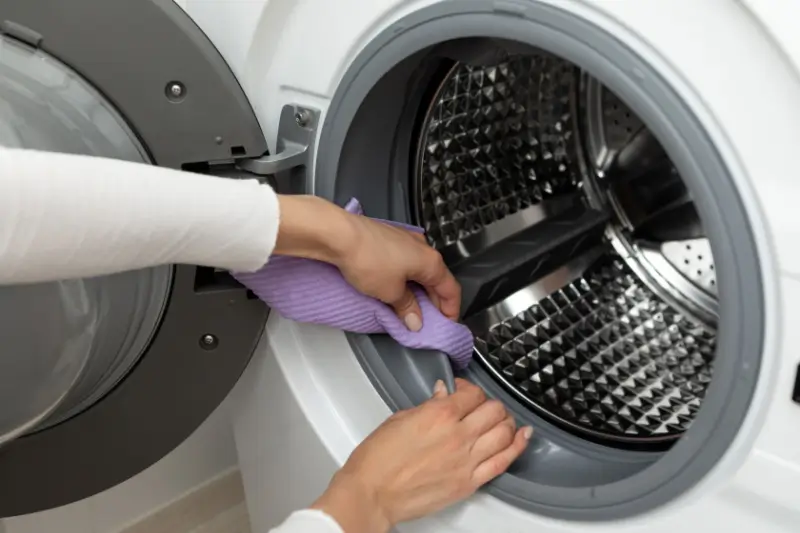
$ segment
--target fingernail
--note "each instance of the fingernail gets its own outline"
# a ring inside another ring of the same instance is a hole
[[[439,394],[445,392],[446,390],[444,382],[441,380],[437,380],[434,385],[434,394]]]
[[[405,324],[408,329],[414,332],[418,332],[422,327],[422,323],[420,317],[415,313],[410,313],[405,316],[404,321]]]
[[[523,428],[522,432],[525,439],[526,440],[530,440],[531,437],[533,433],[533,428],[529,426]]]

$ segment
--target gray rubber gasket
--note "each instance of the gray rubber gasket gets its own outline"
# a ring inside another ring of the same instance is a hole
[[[259,156],[267,152],[266,141],[248,100],[227,64],[206,36],[172,0],[1,0],[0,5],[0,31],[48,52],[78,72],[120,109],[134,130],[144,139],[152,160],[159,166],[178,168],[185,164]],[[168,98],[167,87],[171,82],[181,82],[185,91],[181,98]]]
[[[350,134],[351,124],[376,83],[395,66],[439,42],[468,37],[491,37],[518,41],[550,51],[577,64],[621,96],[648,125],[670,155],[689,186],[708,233],[718,265],[720,306],[718,351],[726,355],[718,358],[713,382],[695,423],[686,435],[652,465],[622,480],[601,485],[572,488],[533,483],[511,473],[499,477],[487,489],[490,493],[525,510],[557,518],[588,521],[623,519],[659,507],[692,487],[710,471],[729,447],[748,411],[759,373],[764,333],[764,293],[755,240],[734,179],[698,119],[656,70],[611,34],[559,8],[534,2],[512,1],[457,0],[443,2],[418,11],[393,24],[366,46],[347,71],[328,109],[317,153],[315,193],[336,200],[358,191],[369,215],[408,218],[408,207],[403,207],[404,183],[356,184],[357,176],[340,174],[340,157]],[[387,164],[378,162],[363,147],[365,172],[377,183],[374,165],[385,173]],[[376,364],[377,353],[366,359],[361,349],[361,364]]]

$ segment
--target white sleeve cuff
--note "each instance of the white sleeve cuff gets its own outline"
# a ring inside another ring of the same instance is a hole
[[[0,260],[0,284],[28,283],[95,276],[171,263],[193,264],[230,270],[253,271],[265,264],[275,245],[280,218],[278,197],[271,188],[256,181],[218,178],[118,160],[5,148],[0,150]]]
[[[345,533],[334,519],[322,511],[309,509],[294,512],[280,525],[269,533]]]

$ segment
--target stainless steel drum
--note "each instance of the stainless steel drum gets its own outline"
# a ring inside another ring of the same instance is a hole
[[[519,235],[527,229],[554,219],[576,200],[605,213],[610,221],[593,243],[574,257],[568,255],[529,285],[516,287],[504,299],[479,309],[468,309],[465,319],[476,335],[476,358],[503,385],[533,411],[585,437],[617,445],[645,445],[671,443],[688,429],[710,383],[715,352],[716,290],[711,248],[680,176],[652,134],[619,98],[568,62],[541,52],[470,64],[455,62],[444,76],[421,122],[414,184],[416,217],[450,265]],[[526,241],[516,240],[521,253]]]

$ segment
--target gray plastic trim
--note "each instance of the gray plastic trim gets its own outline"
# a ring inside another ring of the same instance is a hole
[[[126,120],[141,137],[155,164],[179,169],[183,164],[259,156],[267,152],[266,141],[246,96],[224,60],[205,35],[173,0],[1,0],[0,5],[0,31],[46,51],[75,70],[91,83],[124,113]],[[180,97],[171,96],[167,87],[176,82],[183,86]]]
[[[291,104],[283,107],[279,122],[278,136],[275,154],[269,155],[254,159],[244,159],[238,162],[238,168],[259,176],[271,176],[273,180],[273,185],[276,190],[284,194],[301,193],[307,190],[310,173],[306,170],[310,166],[320,114],[319,110]]]
[[[315,193],[339,201],[357,195],[370,215],[408,222],[407,181],[408,136],[400,119],[420,102],[424,95],[410,91],[404,100],[386,100],[416,86],[413,77],[423,75],[425,50],[444,41],[472,37],[502,38],[539,47],[573,61],[614,91],[648,124],[686,180],[706,228],[718,263],[720,306],[718,350],[725,356],[717,358],[714,380],[699,414],[688,434],[663,455],[644,460],[635,452],[613,454],[538,421],[539,436],[585,458],[594,458],[618,473],[620,461],[642,464],[618,480],[570,487],[569,476],[579,474],[569,463],[562,463],[564,473],[550,482],[533,481],[536,471],[548,466],[541,462],[528,469],[525,460],[487,487],[488,492],[505,501],[532,512],[563,519],[591,521],[622,519],[659,507],[693,486],[715,466],[735,437],[748,410],[760,369],[764,331],[764,299],[761,270],[754,238],[733,178],[701,123],[662,76],[632,50],[605,31],[557,7],[530,1],[450,0],[418,11],[387,28],[359,54],[340,84],[329,108],[318,147]],[[358,356],[386,400],[392,404],[388,391],[369,369],[383,366],[380,342],[351,337]],[[475,366],[470,377],[491,390],[492,382]],[[394,83],[395,92],[385,88]]]

